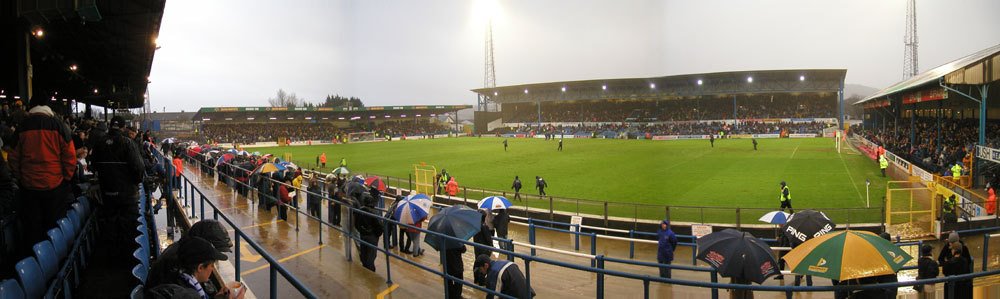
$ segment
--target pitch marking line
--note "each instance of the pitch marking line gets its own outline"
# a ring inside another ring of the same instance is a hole
[[[320,245],[300,252],[284,258],[278,260],[279,263],[283,263],[287,261],[319,249],[327,246],[325,243],[324,245]],[[253,273],[270,267],[270,264],[266,265],[263,265],[253,269],[242,272],[240,276],[246,276]]]
[[[388,288],[379,293],[376,297],[378,299],[382,299],[387,295],[399,287],[399,285],[397,284],[393,284]]]
[[[846,166],[846,161],[841,156],[840,159],[845,168],[845,170],[847,173],[851,181],[851,185],[853,186],[856,191],[858,195],[860,200],[865,203],[865,200],[860,191],[847,165]]]
[[[793,151],[793,152],[790,157],[790,159],[794,158],[794,156],[797,151],[797,150],[801,144],[801,143],[800,141],[798,145],[797,145]]]

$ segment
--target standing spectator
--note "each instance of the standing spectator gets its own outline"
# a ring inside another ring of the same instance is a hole
[[[320,220],[321,214],[321,194],[322,190],[320,186],[318,178],[311,178],[308,183],[307,192],[307,212],[312,216]]]
[[[514,199],[519,200],[521,199],[519,192],[522,187],[522,184],[518,176],[515,176],[511,189],[513,189],[515,193],[514,195]]]
[[[377,256],[377,251],[375,247],[378,243],[379,238],[382,234],[384,228],[381,222],[377,216],[378,211],[374,207],[374,201],[369,193],[363,193],[359,201],[364,205],[359,212],[355,212],[354,222],[356,228],[362,241],[369,244],[357,243],[360,259],[363,266],[373,272],[376,270],[374,261]]]
[[[70,202],[73,200],[70,185],[76,168],[75,149],[70,131],[46,104],[48,99],[36,94],[30,101],[34,107],[30,109],[27,116],[20,124],[15,133],[18,139],[16,146],[8,155],[12,173],[20,185],[21,219],[24,231],[25,253],[30,253],[33,244],[46,239],[46,230],[56,226],[56,220],[65,215]]]
[[[544,179],[539,176],[536,176],[536,188],[539,192],[540,197],[541,196],[545,196],[546,194],[544,190],[547,186],[547,184]]]
[[[107,242],[114,244],[126,244],[134,238],[139,213],[138,208],[138,184],[142,182],[145,175],[145,167],[136,144],[122,132],[125,122],[121,116],[116,116],[112,118],[110,129],[104,140],[96,143],[95,154],[93,158],[94,169],[98,175],[101,188],[103,202],[100,212],[99,223],[108,238]],[[127,249],[123,246],[117,246],[121,250]],[[118,252],[118,254],[126,254],[130,252]]]
[[[1,219],[14,212],[15,200],[15,192],[17,188],[16,182],[14,180],[7,162],[1,155],[0,158],[0,219]],[[3,148],[3,142],[0,138],[0,148]],[[8,248],[0,248],[0,250],[4,250]],[[6,251],[0,251],[0,253],[6,253]],[[4,229],[1,226],[0,229]]]
[[[939,260],[943,259],[945,261],[941,265],[943,273],[946,277],[972,273],[969,266],[970,260],[964,257],[965,253],[968,249],[962,250],[966,247],[959,243],[952,243],[950,247],[950,251],[946,252],[939,256]],[[972,293],[973,285],[972,280],[963,280],[959,281],[945,283],[945,298],[972,298]]]
[[[463,285],[459,280],[464,280],[464,267],[462,255],[467,251],[466,247],[464,244],[455,248],[446,249],[442,255],[445,260],[446,269],[445,270],[446,274],[453,277],[457,280],[448,280],[446,284],[449,298],[462,298]]]
[[[535,297],[535,292],[528,286],[524,275],[515,263],[505,260],[493,260],[487,255],[477,255],[474,265],[474,274],[484,277],[484,279],[480,285],[496,292],[516,298],[521,299],[529,299]],[[490,299],[494,298],[494,294],[487,294],[485,298]]]
[[[479,232],[473,236],[473,241],[478,244],[485,246],[486,247],[475,247],[474,252],[476,256],[483,254],[489,254],[492,252],[489,248],[493,248],[492,238],[494,234],[493,221],[493,216],[491,212],[485,209],[478,209],[481,215],[481,228]]]
[[[924,244],[920,249],[920,257],[918,260],[918,273],[917,280],[937,278],[939,274],[939,264],[934,259],[932,253],[932,246],[928,244]],[[932,297],[933,289],[926,289],[927,285],[917,285],[913,287],[918,293],[921,299]],[[933,284],[931,284],[932,288]]]
[[[425,216],[424,218],[416,220],[412,227],[406,227],[406,233],[408,237],[406,241],[406,247],[408,250],[403,253],[412,253],[414,258],[422,255],[424,251],[420,247],[420,231],[415,228],[422,228],[422,224],[426,218]]]
[[[291,184],[294,189],[288,190],[291,192],[295,192],[295,194],[291,199],[291,206],[297,209],[299,208],[298,204],[303,196],[303,192],[300,192],[302,188],[303,177],[301,171],[302,170],[297,170],[291,174],[292,176]]]
[[[396,247],[399,244],[401,248],[402,243],[400,238],[402,238],[401,234],[397,234],[397,230],[395,224],[391,222],[386,222],[386,225],[391,227],[387,231],[388,233],[385,237],[388,244],[387,249],[391,249]],[[394,198],[392,203],[386,207],[386,212],[384,215],[385,218],[395,221],[398,221],[395,216],[395,212],[403,198],[403,196],[398,196]]]
[[[967,246],[966,247],[964,241],[961,241],[959,234],[953,231],[948,235],[947,239],[938,256],[938,265],[944,266],[950,253],[953,248],[960,248],[962,257],[967,261],[967,268],[968,273],[971,273],[973,269],[973,261]],[[946,284],[946,290],[948,287]]]
[[[670,222],[668,219],[664,219],[661,223],[660,228],[657,233],[658,244],[657,253],[657,259],[658,263],[668,265],[672,263],[674,256],[674,252],[677,246],[678,241],[675,234],[670,227]],[[671,269],[666,267],[659,267],[660,277],[665,278],[671,278]]]
[[[332,200],[328,202],[328,214],[329,222],[334,225],[340,226],[341,220],[341,207],[340,202],[342,199],[343,194],[338,185],[339,180],[331,175],[327,176],[327,191],[328,195]]]
[[[319,156],[319,162],[322,168],[326,168],[327,158],[325,152]]]
[[[446,191],[448,195],[453,197],[457,195],[458,189],[458,185],[454,177],[451,177],[447,183],[446,187]]]
[[[288,189],[287,185],[292,182],[286,176],[284,181],[277,184],[278,190],[278,198],[281,200],[278,204],[278,217],[279,219],[287,221],[288,216],[287,215],[288,206],[293,200]]]
[[[988,191],[988,197],[986,201],[986,209],[988,214],[991,215],[995,214],[996,210],[996,186],[992,185],[988,188],[987,193]]]
[[[508,239],[508,227],[510,219],[507,209],[496,209],[497,213],[493,219],[493,226],[496,232],[497,237],[504,239]],[[506,243],[501,242],[501,248],[506,250],[510,250],[510,248],[507,248]]]
[[[179,154],[174,154],[172,162],[174,170],[174,178],[175,178],[173,187],[177,190],[179,195],[178,198],[183,198],[181,190],[180,192],[181,184],[181,177],[183,173],[183,162]]]

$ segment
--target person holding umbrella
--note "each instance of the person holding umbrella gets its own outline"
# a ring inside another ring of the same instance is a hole
[[[494,234],[493,221],[493,214],[486,209],[481,208],[477,210],[481,215],[481,231],[472,237],[475,243],[485,246],[486,247],[475,247],[474,252],[476,256],[484,254],[490,254],[491,252],[490,248],[493,248],[492,243],[492,238]]]
[[[493,226],[495,230],[497,237],[504,239],[508,239],[508,229],[510,218],[507,209],[495,209],[496,214],[493,218]],[[508,243],[500,242],[501,249],[510,250],[506,245]]]
[[[377,256],[376,246],[379,238],[382,234],[384,228],[377,216],[378,211],[374,207],[374,201],[369,193],[362,193],[359,201],[364,204],[361,210],[355,212],[354,225],[359,234],[361,240],[369,244],[364,244],[357,242],[359,257],[363,266],[373,272],[377,271],[376,270],[374,261]]]
[[[777,261],[771,253],[772,249],[765,243],[749,234],[732,229],[724,230],[703,236],[696,241],[699,251],[697,257],[713,266],[722,277],[730,277],[733,284],[750,284],[751,282],[762,283],[770,277],[779,273]],[[731,298],[753,298],[751,290],[734,290],[731,291]]]
[[[675,250],[677,246],[678,240],[675,234],[670,227],[670,222],[668,219],[664,219],[660,224],[660,228],[657,233],[658,246],[657,249],[657,262],[661,264],[670,265],[673,260]],[[671,268],[665,267],[659,267],[660,277],[665,278],[671,278]]]
[[[391,220],[398,221],[400,220],[395,216],[395,211],[403,199],[403,196],[397,196],[394,200],[387,208],[384,217]],[[395,227],[391,227],[388,231],[388,235],[385,236],[387,243],[387,249],[392,249],[403,242],[397,242],[397,231]],[[387,222],[386,225],[393,226],[395,225],[390,222]]]
[[[478,212],[463,205],[456,205],[444,209],[432,217],[428,226],[428,230],[466,241],[481,230],[481,216]],[[430,234],[423,240],[441,253],[441,261],[444,266],[446,274],[454,278],[446,278],[448,298],[461,298],[462,290],[462,283],[456,280],[463,280],[464,266],[462,262],[462,254],[466,251],[466,247],[463,243],[446,238],[436,234]]]

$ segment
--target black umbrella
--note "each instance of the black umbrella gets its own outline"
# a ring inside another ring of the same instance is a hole
[[[473,210],[463,205],[456,205],[444,209],[434,215],[430,220],[427,229],[435,232],[465,240],[470,238],[481,230],[481,215],[477,210]],[[461,247],[465,245],[456,241],[446,239],[434,234],[428,234],[423,241],[439,251]]]
[[[782,228],[782,232],[788,239],[793,247],[815,237],[821,236],[833,231],[836,226],[824,213],[812,210],[802,210],[802,211],[792,214],[785,224]]]
[[[742,280],[751,281],[760,284],[769,277],[778,274],[778,262],[772,254],[772,249],[762,241],[748,234],[732,229],[725,230],[709,234],[697,239],[697,246],[699,251],[697,258],[707,262],[715,268],[721,276]]]

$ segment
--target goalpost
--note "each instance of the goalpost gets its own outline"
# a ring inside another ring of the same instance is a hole
[[[433,166],[422,162],[419,164],[414,164],[414,188],[416,193],[421,193],[433,197],[436,193],[435,185],[436,181],[437,169]]]
[[[369,142],[375,142],[375,132],[357,132],[355,133],[348,133],[348,143]]]

